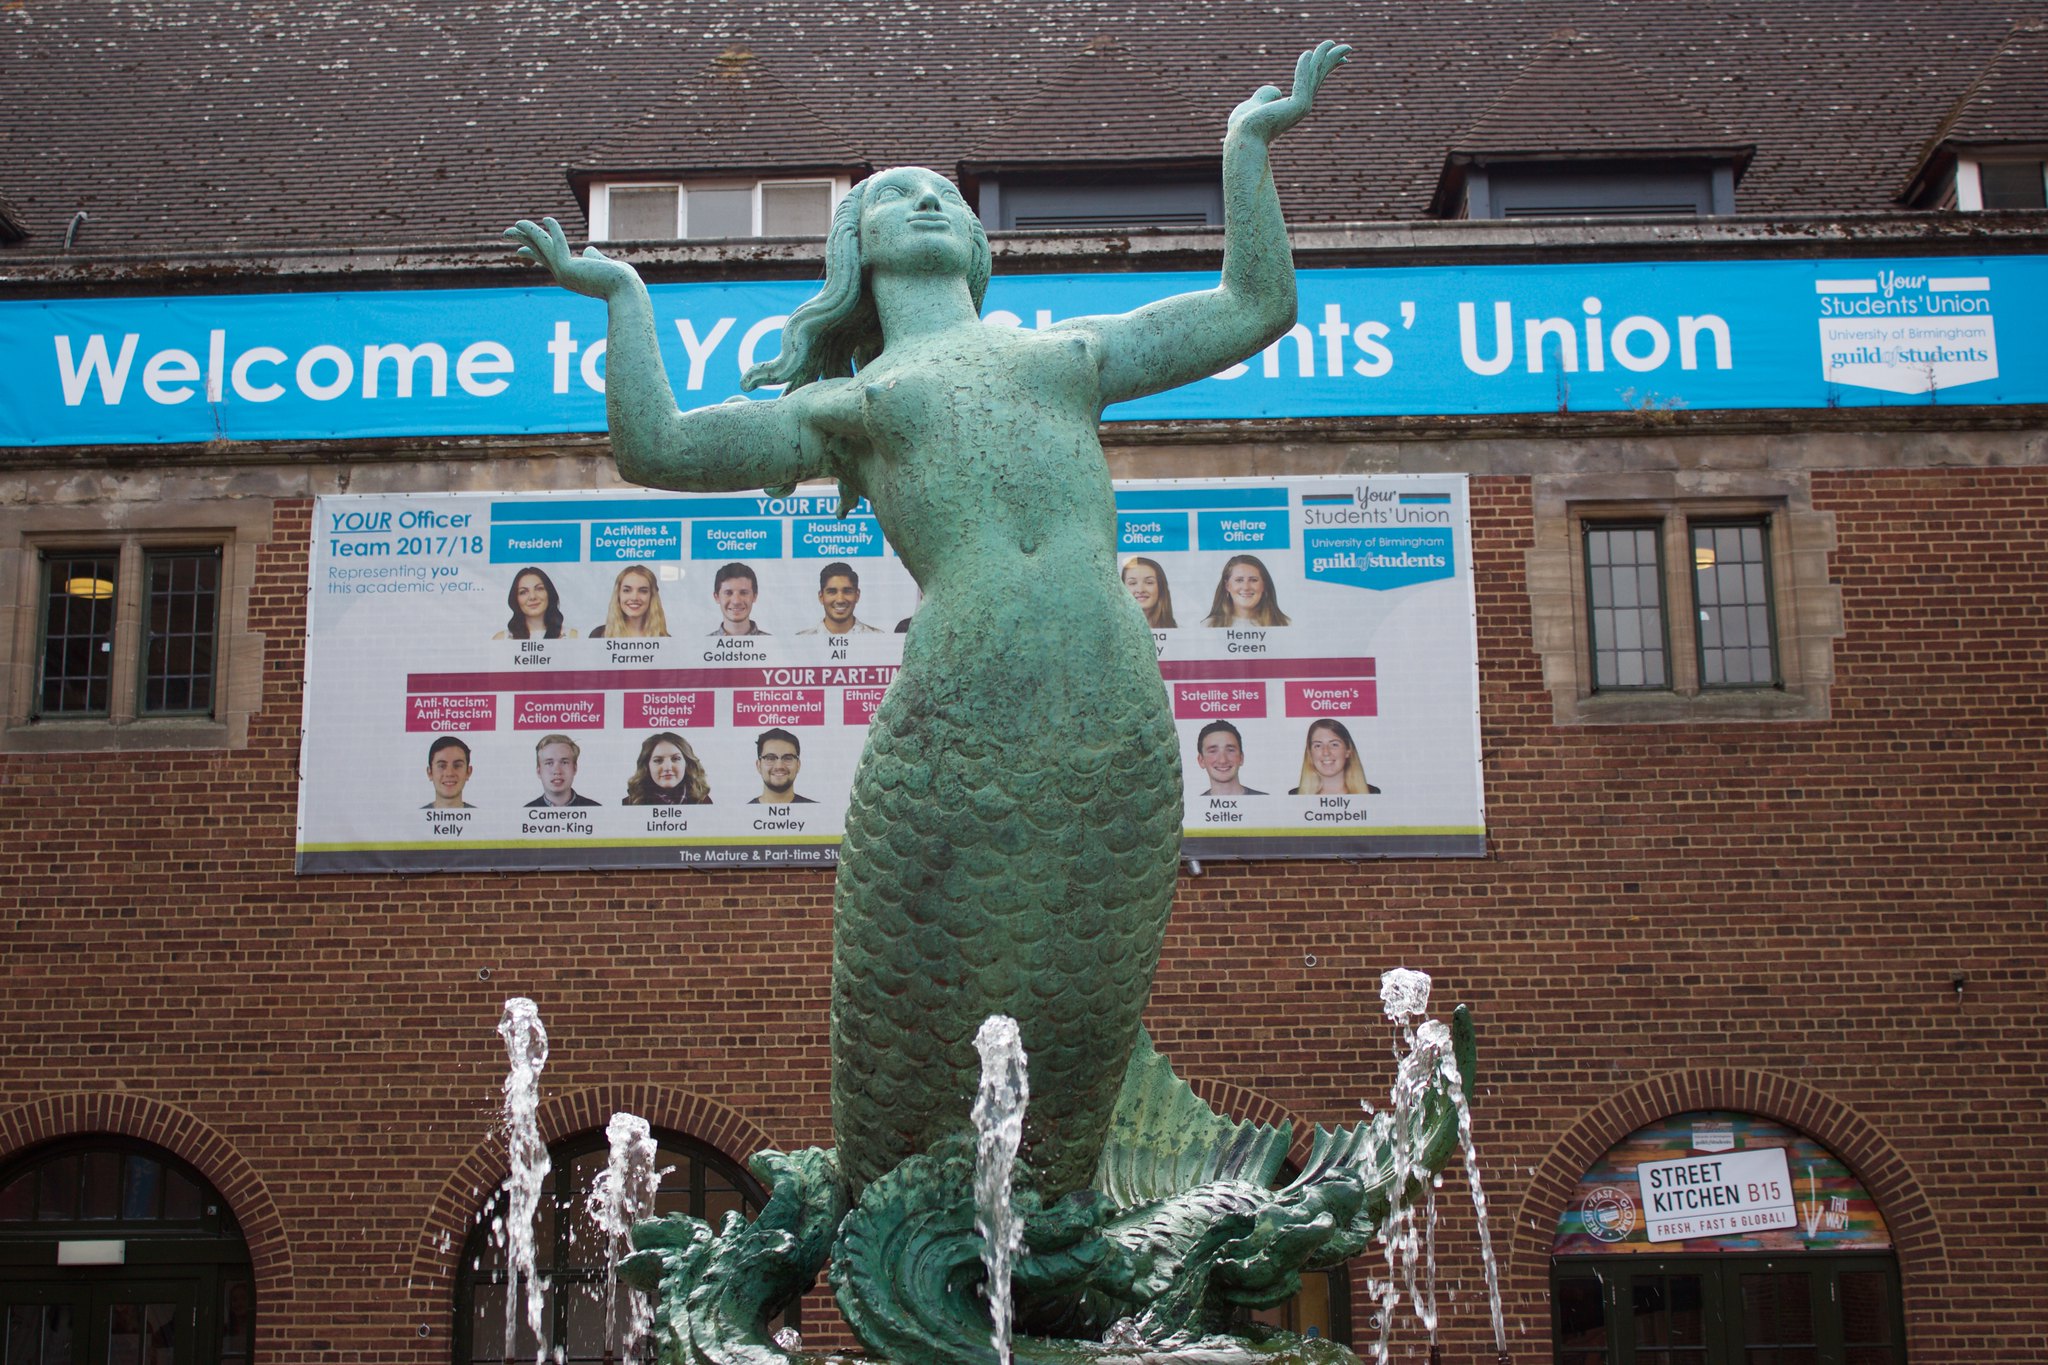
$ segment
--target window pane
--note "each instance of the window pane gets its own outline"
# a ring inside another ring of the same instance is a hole
[[[74,1325],[73,1310],[70,1304],[14,1305],[8,1309],[5,1344],[7,1365],[23,1362],[27,1365],[73,1365]]]
[[[45,556],[42,658],[38,711],[40,715],[105,714],[110,702],[118,556],[114,550]]]
[[[1736,609],[1712,613],[1702,612],[1703,627],[1710,614],[1718,628],[1719,642],[1733,649],[1740,649],[1748,646],[1751,642],[1749,631],[1749,612],[1745,609]]]
[[[163,1218],[173,1221],[197,1221],[201,1216],[203,1200],[199,1187],[181,1173],[173,1169],[166,1169]]]
[[[1657,532],[1654,528],[1586,526],[1584,536],[1595,687],[1661,687],[1666,685],[1661,575]]]
[[[1601,1284],[1597,1279],[1581,1278],[1560,1279],[1557,1288],[1556,1310],[1558,1315],[1560,1345],[1565,1351],[1599,1349],[1589,1358],[1605,1361],[1607,1334]]]
[[[606,1359],[608,1342],[604,1318],[604,1295],[602,1286],[594,1282],[564,1283],[557,1296],[564,1299],[567,1315],[567,1353],[570,1362],[598,1362]]]
[[[44,1164],[39,1170],[39,1219],[46,1221],[71,1221],[77,1219],[79,1167],[77,1156],[64,1156]]]
[[[146,1157],[131,1155],[127,1160],[122,1212],[122,1218],[129,1220],[153,1220],[159,1217],[159,1211],[162,1168],[158,1162]]]
[[[1638,1276],[1631,1286],[1635,1356],[1640,1365],[1706,1365],[1701,1276],[1676,1275],[1668,1277]]]
[[[1702,1277],[1682,1275],[1672,1277],[1668,1283],[1669,1307],[1669,1340],[1675,1346],[1698,1346],[1704,1344],[1704,1316],[1702,1302]]]
[[[1988,209],[2048,207],[2048,182],[2044,182],[2043,162],[2036,161],[1988,161],[1980,164],[1979,173],[1983,207]]]
[[[175,1344],[176,1328],[176,1305],[171,1302],[145,1305],[142,1315],[142,1365],[177,1365]]]
[[[1883,1270],[1845,1271],[1838,1278],[1843,1340],[1850,1347],[1849,1360],[1867,1365],[1892,1365],[1892,1323],[1887,1278]]]
[[[739,1192],[730,1189],[706,1188],[704,1220],[716,1229],[720,1226],[727,1212],[743,1212],[746,1206]]]
[[[35,1305],[12,1305],[8,1310],[4,1345],[0,1345],[0,1349],[9,1365],[17,1361],[38,1362],[40,1333],[40,1308]]]
[[[143,656],[143,712],[148,713],[212,713],[220,556],[217,549],[153,553],[147,559],[149,625]]]
[[[1715,570],[1718,590],[1716,600],[1727,605],[1747,601],[1745,590],[1747,578],[1745,571],[1747,566],[1740,561],[1732,558],[1719,562]]]
[[[33,1172],[24,1172],[0,1190],[0,1222],[26,1221],[34,1218],[35,1198],[35,1176]]]
[[[251,1347],[251,1312],[252,1286],[247,1280],[227,1280],[222,1287],[220,1351],[222,1363],[247,1360]]]
[[[1809,1275],[1804,1271],[1740,1275],[1743,1343],[1755,1365],[1804,1365],[1812,1360],[1815,1341]]]
[[[475,1362],[496,1361],[504,1359],[504,1344],[503,1340],[506,1291],[503,1284],[479,1283],[473,1285],[471,1292],[470,1350],[469,1359]]]
[[[84,1159],[85,1180],[83,1218],[88,1219],[113,1219],[119,1216],[122,1155],[116,1151],[87,1152]]]
[[[597,1175],[606,1168],[607,1154],[600,1150],[577,1158],[568,1169],[568,1182],[559,1214],[565,1226],[566,1237],[559,1250],[556,1265],[560,1267],[602,1267],[606,1254],[605,1237],[588,1205],[586,1196],[593,1186]]]
[[[609,195],[610,217],[608,237],[613,240],[673,240],[677,234],[678,189],[673,186],[610,190]]]
[[[830,207],[830,186],[825,184],[789,185],[764,184],[762,188],[762,233],[767,236],[824,235],[829,227]]]
[[[477,1284],[472,1289],[471,1342],[470,1358],[477,1363],[490,1362],[494,1365],[508,1359],[505,1346],[506,1308],[507,1292],[505,1286]],[[509,1358],[523,1360],[536,1359],[539,1355],[538,1340],[529,1328],[523,1307],[516,1323],[515,1344]],[[543,1336],[552,1340],[554,1294],[547,1295],[543,1316]]]
[[[690,189],[686,203],[687,221],[686,237],[693,239],[742,237],[753,235],[752,188],[739,189]]]
[[[1777,681],[1770,627],[1769,572],[1763,522],[1722,526],[1693,526],[1690,531],[1694,558],[1694,586],[1702,686],[1771,686]]]

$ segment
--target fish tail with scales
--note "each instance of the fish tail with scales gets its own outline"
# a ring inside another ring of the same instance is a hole
[[[971,1039],[988,1015],[1008,1014],[1020,1024],[1036,1104],[1027,1116],[1024,1160],[1047,1199],[1086,1186],[1094,1171],[1149,992],[1172,899],[1180,847],[1181,773],[1174,732],[1150,649],[1080,649],[1035,683],[981,693],[927,680],[953,672],[905,668],[878,712],[854,786],[836,892],[833,993],[834,1121],[840,1161],[854,1199],[869,1182],[948,1135],[967,1130],[980,1064]]]

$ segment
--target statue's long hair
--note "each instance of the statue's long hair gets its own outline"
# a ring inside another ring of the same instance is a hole
[[[823,379],[849,377],[880,353],[884,342],[862,255],[860,224],[868,188],[874,180],[870,177],[854,185],[835,210],[825,249],[825,279],[821,291],[792,311],[782,331],[782,350],[775,358],[752,366],[742,378],[743,389],[780,384],[792,389]],[[979,312],[989,284],[993,264],[988,239],[977,217],[969,216],[973,255],[967,276],[973,305]]]

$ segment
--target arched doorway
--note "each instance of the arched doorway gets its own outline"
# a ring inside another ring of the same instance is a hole
[[[545,1284],[541,1338],[536,1340],[521,1321],[514,1354],[522,1360],[543,1354],[566,1365],[632,1365],[610,1350],[624,1335],[625,1297],[614,1299],[615,1323],[607,1325],[604,1314],[605,1243],[585,1202],[595,1178],[607,1162],[606,1134],[590,1129],[550,1144],[550,1172],[536,1227],[537,1277]],[[456,1273],[453,1359],[459,1365],[505,1360],[507,1256],[495,1225],[503,1216],[507,1198],[500,1188],[476,1212]],[[711,1147],[679,1134],[656,1129],[658,1168],[664,1171],[655,1203],[656,1217],[683,1212],[717,1227],[728,1211],[752,1218],[766,1201],[767,1191],[737,1163]],[[797,1326],[794,1305],[770,1326]]]
[[[121,1361],[141,1365],[247,1365],[252,1353],[254,1301],[250,1254],[227,1201],[194,1169],[161,1148],[119,1136],[90,1136],[45,1144],[0,1167],[0,1356],[9,1365],[71,1365],[75,1362]]]
[[[1882,1214],[1855,1174],[1815,1140],[1771,1120],[1732,1111],[1695,1111],[1657,1120],[1624,1138],[1586,1170],[1558,1219],[1550,1254],[1554,1361],[1566,1365],[1906,1365],[1897,1259]]]

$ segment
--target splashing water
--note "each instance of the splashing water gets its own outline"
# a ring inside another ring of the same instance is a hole
[[[652,1306],[645,1294],[628,1289],[628,1322],[621,1342],[617,1314],[617,1266],[624,1253],[630,1250],[629,1235],[633,1224],[651,1216],[663,1171],[657,1168],[658,1147],[648,1122],[633,1113],[614,1113],[607,1125],[608,1161],[595,1176],[585,1204],[605,1240],[604,1307],[609,1359],[629,1356],[652,1323]]]
[[[1438,1084],[1456,1109],[1458,1134],[1475,1208],[1497,1357],[1507,1359],[1497,1271],[1476,1160],[1468,1098],[1448,1025],[1426,1018],[1432,982],[1425,972],[1394,968],[1381,976],[1381,998],[1386,1016],[1393,1027],[1397,1072],[1390,1113],[1373,1116],[1376,1127],[1384,1124],[1390,1135],[1394,1185],[1384,1237],[1388,1279],[1368,1281],[1370,1294],[1380,1302],[1380,1334],[1374,1360],[1385,1365],[1400,1289],[1405,1287],[1417,1318],[1428,1332],[1432,1359],[1436,1357],[1439,1310],[1436,1288],[1437,1191],[1442,1181],[1417,1165],[1425,1136],[1426,1098]],[[1420,1227],[1409,1185],[1420,1185],[1422,1204]]]
[[[537,1341],[542,1335],[545,1286],[536,1285],[535,1222],[551,1162],[538,1131],[539,1076],[548,1058],[548,1038],[535,1002],[522,996],[506,1000],[497,1030],[505,1044],[510,1069],[503,1084],[503,1123],[508,1145],[508,1172],[503,1185],[508,1200],[503,1225],[508,1260],[504,1359],[514,1359],[522,1296],[528,1328]]]
[[[1498,1279],[1498,1269],[1491,1242],[1486,1203],[1479,1173],[1466,1088],[1454,1056],[1447,1051],[1440,1062],[1448,1093],[1455,1106],[1458,1118],[1458,1136],[1468,1183],[1475,1211],[1478,1237],[1488,1295],[1492,1329],[1497,1358],[1507,1359],[1504,1318]]]
[[[982,1252],[992,1327],[991,1337],[1000,1365],[1011,1365],[1011,1269],[1023,1241],[1023,1229],[1012,1200],[1013,1176],[1029,1094],[1025,1057],[1017,1023],[1006,1015],[991,1015],[981,1026],[974,1041],[981,1060],[981,1080],[972,1115],[977,1134],[974,1184],[977,1228],[983,1239]]]
[[[1435,1325],[1434,1286],[1417,1286],[1417,1262],[1422,1259],[1416,1209],[1410,1195],[1422,1144],[1427,1088],[1436,1071],[1424,1050],[1416,1024],[1427,1011],[1431,982],[1426,973],[1396,968],[1381,975],[1383,1011],[1395,1030],[1396,1079],[1390,1095],[1390,1111],[1374,1116],[1375,1128],[1383,1127],[1387,1134],[1392,1178],[1388,1216],[1382,1231],[1387,1278],[1370,1282],[1379,1306],[1379,1335],[1373,1355],[1378,1365],[1388,1361],[1392,1331],[1403,1288],[1433,1340]],[[1428,1223],[1434,1223],[1433,1190],[1429,1191]]]

